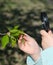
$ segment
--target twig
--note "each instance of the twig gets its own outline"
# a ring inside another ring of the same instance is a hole
[[[0,33],[1,36],[5,35],[7,33]]]

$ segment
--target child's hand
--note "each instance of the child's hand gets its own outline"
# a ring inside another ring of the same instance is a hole
[[[26,34],[24,35],[25,36],[21,35],[18,41],[19,48],[26,53],[32,56],[33,59],[36,60],[39,58],[40,54],[40,48],[37,43],[33,38]],[[22,42],[22,40],[23,39],[26,41]]]
[[[43,49],[44,49],[48,48],[53,47],[53,35],[51,31],[50,30],[47,34],[47,32],[43,30],[40,31],[42,32],[40,32],[42,36],[42,45]]]

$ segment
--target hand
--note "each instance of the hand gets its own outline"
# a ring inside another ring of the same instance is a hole
[[[48,33],[44,30],[41,30],[40,32],[42,36],[42,45],[43,49],[47,49],[48,48],[53,47],[53,35],[51,31],[51,29]]]
[[[33,38],[26,34],[23,36],[21,35],[18,41],[19,48],[23,51],[28,54],[35,60],[37,60],[39,58],[40,54],[40,48],[37,43]],[[22,41],[23,37],[25,39],[24,44]]]

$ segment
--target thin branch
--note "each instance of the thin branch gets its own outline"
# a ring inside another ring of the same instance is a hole
[[[0,33],[1,36],[3,36],[7,33]]]

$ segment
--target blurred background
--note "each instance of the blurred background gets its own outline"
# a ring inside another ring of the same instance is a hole
[[[51,30],[53,30],[53,0],[0,0],[0,33],[4,34],[4,33],[8,32],[8,28],[7,30],[8,27],[13,27],[17,25],[18,25],[20,30],[22,30],[26,33],[33,37],[33,38],[37,40],[38,44],[41,45],[40,43],[41,43],[40,33],[39,33],[41,29],[41,27],[42,23],[41,25],[40,14],[41,12],[46,11],[47,14],[49,19],[50,25]],[[26,59],[27,55],[18,48],[17,47],[11,48],[13,47],[7,47],[3,50],[0,49],[0,65],[26,65]],[[0,37],[2,37],[2,35],[0,35]],[[1,38],[0,39],[1,42]]]

